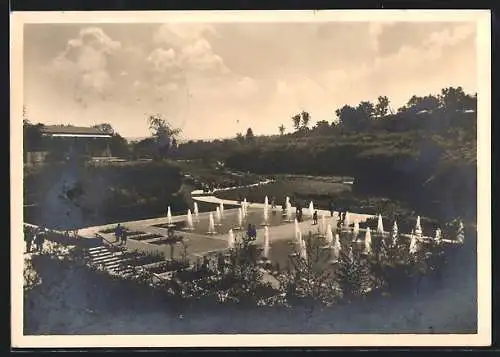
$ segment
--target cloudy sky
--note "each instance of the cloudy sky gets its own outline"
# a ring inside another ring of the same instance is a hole
[[[163,113],[174,126],[182,127],[184,139],[231,137],[251,126],[256,134],[276,134],[281,123],[288,129],[292,127],[291,116],[301,110],[310,111],[313,123],[319,120],[335,120],[334,110],[345,104],[355,105],[362,100],[375,100],[380,95],[387,95],[395,109],[404,104],[413,94],[424,95],[437,92],[445,86],[461,86],[468,92],[476,92],[476,30],[475,23],[363,22],[255,23],[90,24],[27,24],[24,29],[24,88],[25,104],[31,121],[53,124],[91,125],[108,121],[124,137],[141,137],[149,134],[146,119],[147,113]]]

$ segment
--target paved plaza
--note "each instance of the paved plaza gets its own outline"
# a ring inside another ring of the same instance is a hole
[[[257,230],[256,244],[264,244],[264,236],[263,215],[264,203],[249,203],[248,213],[249,221],[244,223],[243,231],[238,229],[238,208],[224,209],[221,227],[216,227],[217,234],[208,234],[208,219],[210,212],[199,213],[199,222],[195,219],[194,226],[194,231],[188,231],[182,228],[187,219],[187,215],[172,216],[172,222],[175,235],[183,236],[183,241],[186,245],[186,252],[191,259],[203,256],[211,252],[221,251],[227,248],[227,244],[229,229],[232,228],[235,235],[246,233],[245,224],[251,223],[255,225]],[[123,222],[120,223],[131,232],[127,241],[127,248],[132,250],[149,251],[161,251],[169,258],[173,252],[173,257],[179,257],[183,252],[183,245],[177,244],[173,251],[170,244],[162,242],[168,235],[167,223],[169,219],[165,216],[143,220]],[[295,229],[294,221],[288,223],[282,215],[281,207],[270,208],[269,233],[271,250],[274,242],[294,239]],[[108,225],[84,228],[79,231],[80,236],[86,238],[94,238],[97,233],[109,241],[114,242],[115,238],[112,230],[117,224],[108,224]],[[192,195],[195,201],[214,204],[214,210],[222,203],[226,206],[242,206],[236,201],[220,199],[214,196],[205,196]],[[299,223],[300,230],[305,234],[318,229],[318,225],[313,225],[312,219],[306,215],[304,220]],[[332,218],[329,211],[317,210],[320,218],[324,215],[326,224],[336,227],[338,215],[336,212]],[[350,221],[356,220],[360,223],[373,216],[364,214],[349,213]],[[295,207],[291,208],[295,213]]]

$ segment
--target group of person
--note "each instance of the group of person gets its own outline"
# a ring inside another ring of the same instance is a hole
[[[34,230],[26,229],[24,235],[26,246],[26,252],[31,254],[32,250],[34,244],[35,247],[35,252],[42,252],[44,244],[48,230],[46,228],[36,227]]]
[[[119,222],[117,226],[115,229],[115,243],[121,242],[120,243],[121,245],[125,245],[127,241],[127,237],[128,233],[126,229],[122,227],[120,223]]]
[[[248,224],[247,232],[247,236],[252,240],[256,240],[257,236],[257,230],[255,226],[256,225]]]

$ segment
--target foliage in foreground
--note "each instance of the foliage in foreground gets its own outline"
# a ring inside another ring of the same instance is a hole
[[[234,248],[217,254],[210,255],[188,267],[185,253],[178,263],[174,258],[166,264],[172,271],[172,279],[161,279],[145,269],[136,269],[136,276],[126,277],[109,276],[102,268],[89,266],[81,248],[70,249],[52,245],[42,253],[33,255],[25,266],[25,291],[43,291],[49,296],[48,291],[52,289],[71,289],[69,285],[52,272],[44,271],[46,264],[58,265],[61,274],[68,274],[82,269],[94,275],[91,285],[100,280],[106,290],[117,284],[123,286],[119,291],[133,290],[137,298],[145,294],[161,295],[175,306],[181,307],[191,303],[237,304],[241,306],[294,306],[308,304],[330,305],[343,302],[350,302],[375,294],[386,293],[395,294],[413,288],[424,275],[438,275],[446,262],[443,245],[434,243],[420,243],[417,253],[409,254],[409,243],[400,236],[393,237],[372,234],[372,254],[365,254],[363,246],[352,242],[356,239],[351,232],[342,232],[339,237],[340,251],[335,251],[322,235],[310,233],[305,239],[305,255],[298,244],[293,248],[295,252],[289,256],[290,264],[284,269],[278,268],[263,257],[261,248],[245,235],[237,238]],[[264,275],[273,276],[277,285],[263,279]],[[104,281],[112,281],[112,285]]]

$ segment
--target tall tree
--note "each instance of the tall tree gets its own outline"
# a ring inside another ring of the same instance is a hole
[[[388,112],[389,108],[389,104],[390,102],[388,97],[386,96],[379,96],[377,100],[377,104],[375,106],[375,114],[376,116],[381,118],[386,116]]]
[[[295,129],[295,130],[299,130],[301,125],[301,119],[302,119],[300,114],[295,114],[297,115],[292,116],[293,125]]]
[[[301,113],[302,127],[307,129],[310,121],[310,113],[306,112],[307,111],[302,111]]]
[[[461,110],[465,109],[464,104],[467,96],[463,90],[460,86],[456,88],[453,87],[443,88],[439,97],[440,102],[443,107],[448,110]]]
[[[248,128],[246,134],[245,138],[246,138],[247,141],[252,142],[254,139],[254,134],[252,129],[250,128]]]
[[[363,101],[361,102],[360,102],[357,108],[356,108],[359,114],[359,115],[363,116],[365,120],[368,120],[372,118],[375,112],[374,104],[368,101]]]
[[[173,139],[180,134],[181,130],[177,128],[173,128],[168,122],[161,114],[154,114],[148,116],[147,120],[154,139],[159,157],[165,157],[168,153],[172,146]]]
[[[280,135],[283,136],[285,132],[285,128],[286,129],[284,125],[282,123],[278,128]]]
[[[360,117],[357,112],[356,108],[348,105],[344,105],[343,107],[336,110],[335,112],[337,116],[339,121],[339,125],[345,128],[350,129],[358,129],[360,126]]]

